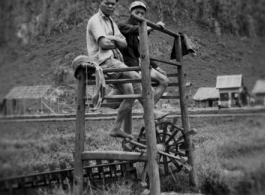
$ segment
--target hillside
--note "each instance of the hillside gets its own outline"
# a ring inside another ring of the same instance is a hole
[[[2,97],[14,86],[29,85],[52,84],[57,86],[75,89],[75,80],[73,79],[70,65],[72,61],[77,55],[86,54],[85,32],[87,19],[97,11],[97,1],[90,1],[90,3],[86,3],[82,0],[72,0],[66,3],[60,0],[54,1],[45,0],[38,3],[28,0],[21,6],[21,12],[29,18],[41,15],[42,21],[46,21],[41,33],[32,32],[30,39],[18,39],[16,35],[19,31],[14,27],[5,25],[6,31],[1,30],[1,38],[0,44],[1,48],[0,59],[0,97]],[[245,84],[250,92],[256,80],[261,78],[265,78],[265,39],[258,34],[264,30],[257,31],[253,37],[251,33],[246,33],[239,31],[233,34],[229,32],[225,28],[221,31],[197,20],[191,17],[185,17],[185,14],[177,14],[174,12],[167,12],[164,6],[165,11],[157,15],[159,7],[149,0],[151,7],[147,16],[151,21],[156,22],[162,18],[166,24],[166,27],[176,32],[184,32],[190,37],[197,47],[197,57],[186,56],[184,60],[187,76],[186,80],[192,82],[192,95],[196,92],[197,88],[204,86],[213,87],[215,84],[217,75],[232,74],[243,74]],[[151,56],[162,59],[169,60],[170,53],[173,43],[173,39],[154,31],[150,36],[150,48]],[[128,1],[120,1],[114,18],[117,22],[124,19],[129,16],[127,11]],[[20,10],[18,5],[12,7],[13,12],[9,12],[10,23],[16,22],[18,17],[14,15],[14,10]],[[161,65],[162,68],[168,72],[175,72],[174,67]],[[77,10],[85,4],[86,7],[80,11]],[[19,24],[32,24],[24,21]],[[9,7],[4,5],[6,1],[2,1],[3,6]],[[57,10],[55,4],[60,7]],[[27,8],[35,11],[27,11]],[[185,9],[191,12],[190,8]],[[63,5],[66,9],[61,9]],[[15,0],[12,2],[19,3]]]

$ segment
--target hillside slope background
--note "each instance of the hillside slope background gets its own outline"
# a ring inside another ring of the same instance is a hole
[[[155,23],[162,19],[165,23],[167,28],[173,31],[186,33],[196,45],[197,57],[185,56],[184,61],[187,82],[192,82],[192,96],[199,87],[214,87],[217,75],[243,74],[245,84],[251,93],[256,80],[261,78],[265,79],[265,0],[163,0],[147,0],[149,8],[147,18]],[[66,89],[75,90],[75,81],[72,74],[71,63],[76,56],[86,53],[86,45],[85,34],[87,21],[98,9],[99,1],[95,0],[41,0],[37,1],[31,0],[1,0],[0,5],[1,13],[0,24],[0,97],[3,98],[13,86],[51,84]],[[173,42],[172,38],[154,31],[150,36],[150,52],[152,57],[169,60]],[[132,0],[119,0],[114,18],[117,23],[129,17],[128,7]],[[176,68],[171,66],[160,65],[166,72],[177,72]]]

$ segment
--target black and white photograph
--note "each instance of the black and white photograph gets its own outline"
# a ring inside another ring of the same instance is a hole
[[[265,195],[265,0],[0,0],[0,195]]]

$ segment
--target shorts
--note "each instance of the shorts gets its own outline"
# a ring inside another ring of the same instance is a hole
[[[122,68],[127,68],[129,67],[122,62],[118,60],[113,58],[110,58],[108,59],[101,64],[100,66],[103,70],[106,69],[110,69],[117,68],[115,69]],[[121,77],[123,73],[124,72],[110,72],[106,73],[107,76],[112,79],[117,79]],[[132,83],[134,91],[135,90],[140,88],[141,90],[141,84],[139,83]]]
[[[100,67],[104,70],[105,69],[122,68],[127,68],[127,66],[122,62],[113,58],[110,58],[108,59],[101,64],[100,63]],[[114,79],[118,79],[122,74],[124,72],[109,72],[105,74],[110,78]]]

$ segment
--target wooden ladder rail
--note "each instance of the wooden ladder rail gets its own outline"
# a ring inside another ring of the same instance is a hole
[[[182,123],[184,131],[184,133],[187,133],[190,129],[190,123],[188,113],[186,97],[186,90],[184,76],[184,72],[182,64],[183,56],[182,51],[181,38],[179,34],[165,28],[160,28],[162,27],[145,19],[132,14],[131,18],[139,22],[142,26],[146,24],[154,29],[166,34],[167,34],[175,38],[175,42],[176,48],[175,47],[176,56],[176,60],[178,72],[178,79],[179,87],[180,99],[181,113]],[[188,164],[190,164],[193,168],[191,172],[190,173],[189,178],[190,186],[196,188],[194,189],[198,189],[196,171],[194,165],[194,159],[192,139],[188,136],[185,136],[188,143],[188,149],[187,153],[188,159]],[[140,38],[140,42],[143,42],[141,38],[141,35]],[[159,194],[157,193],[152,193],[151,191],[151,194]],[[145,53],[141,53],[142,56]]]
[[[87,100],[86,93],[86,72],[85,68],[79,68],[77,71],[77,86],[78,84],[77,91],[77,102],[76,125],[75,142],[74,165],[74,171],[73,186],[73,190],[75,195],[79,195],[83,194],[83,183],[84,179],[83,172],[83,161],[82,154],[84,151],[85,128],[85,100]],[[125,120],[124,124],[125,132],[132,134],[132,114],[130,113]],[[108,96],[104,98],[121,99],[119,98],[128,99],[133,99],[142,98],[142,94],[130,94],[132,95]],[[121,72],[127,71],[140,70],[140,67],[128,67],[130,68],[118,69],[108,69],[102,72]],[[122,82],[130,82],[129,80]],[[142,159],[138,157],[138,161],[139,160]]]

